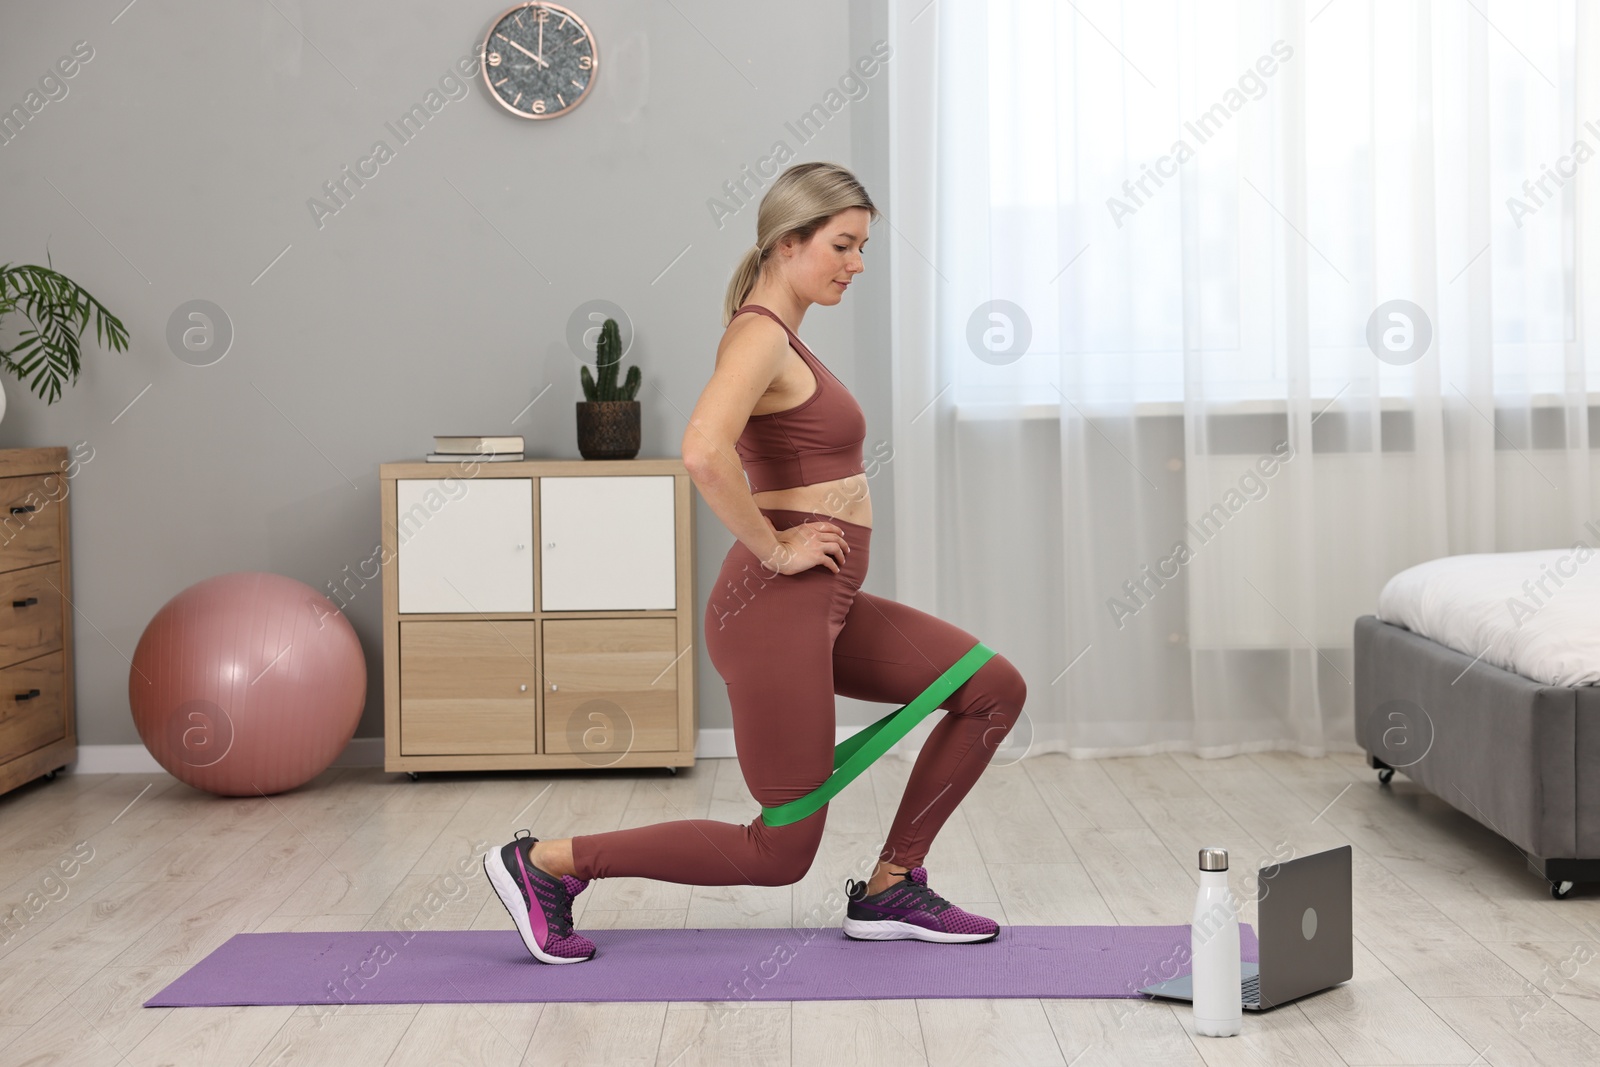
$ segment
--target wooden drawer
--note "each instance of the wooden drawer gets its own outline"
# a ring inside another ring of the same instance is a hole
[[[538,752],[537,699],[539,692],[534,622],[526,619],[489,622],[461,621],[404,621],[400,623],[400,695],[401,751],[403,755],[530,753]]]
[[[59,590],[62,584],[60,563],[52,563],[22,570],[0,573],[0,667],[24,661],[62,648],[63,624],[63,605]]]
[[[544,752],[578,754],[597,765],[607,765],[629,752],[677,750],[678,746],[679,696],[675,618],[632,619],[628,618],[543,620],[544,658]]]
[[[0,669],[0,753],[21,755],[66,737],[62,689],[63,653],[58,651],[39,658]]]
[[[58,474],[0,478],[0,571],[8,571],[60,560],[60,508],[56,502],[64,493],[64,479]]]
[[[674,478],[670,476],[540,477],[540,611],[675,610],[677,553]]]

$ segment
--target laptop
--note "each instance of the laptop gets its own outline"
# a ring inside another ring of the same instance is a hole
[[[1353,974],[1351,846],[1345,846],[1261,868],[1257,879],[1259,964],[1241,961],[1242,1008],[1260,1012],[1349,980]],[[1192,976],[1187,974],[1140,989],[1150,996],[1193,1002]]]

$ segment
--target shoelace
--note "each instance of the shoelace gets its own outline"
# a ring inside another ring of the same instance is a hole
[[[571,935],[574,923],[572,912],[573,897],[567,893],[565,883],[560,879],[539,870],[539,875],[553,888],[561,902],[556,911],[556,921],[551,924],[554,933],[559,937],[564,938]]]
[[[560,890],[563,895],[563,902],[558,911],[558,921],[553,927],[558,937],[564,938],[571,935],[573,928],[573,920],[571,912],[572,896],[565,894],[565,887],[561,885]]]
[[[898,887],[902,892],[909,891],[918,898],[918,906],[930,914],[938,914],[954,905],[924,883],[919,883],[912,880],[910,870],[901,873],[903,880]]]

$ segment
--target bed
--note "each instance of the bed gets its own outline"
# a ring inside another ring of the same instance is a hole
[[[1600,881],[1600,552],[1572,549],[1456,556],[1426,562],[1395,575],[1380,594],[1377,614],[1357,618],[1354,629],[1356,739],[1386,785],[1398,771],[1507,839],[1526,855],[1560,900],[1579,882]]]

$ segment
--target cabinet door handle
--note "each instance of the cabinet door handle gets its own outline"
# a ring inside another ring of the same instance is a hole
[[[12,515],[18,514],[36,512],[36,506],[11,506],[9,510]]]
[[[26,693],[18,693],[14,695],[17,702],[21,702],[39,696],[41,691],[37,688],[33,688]]]
[[[37,597],[29,597],[24,600],[13,600],[13,606],[18,608],[36,604],[38,601]]]
[[[558,690],[558,685],[552,682],[551,688],[552,692]]]

